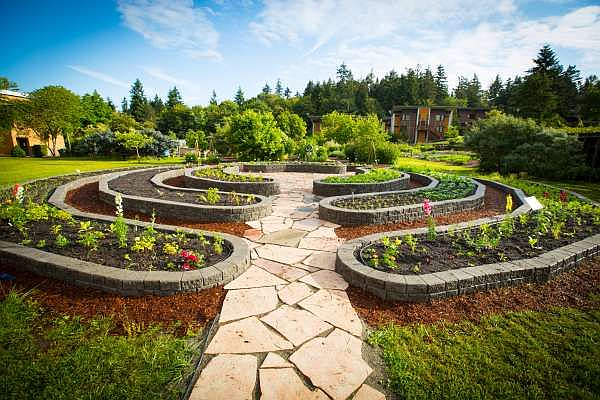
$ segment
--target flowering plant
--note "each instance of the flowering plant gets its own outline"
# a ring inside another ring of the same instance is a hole
[[[17,183],[18,184],[15,184],[12,190],[12,194],[15,200],[18,204],[23,204],[24,200],[24,187]]]
[[[568,202],[568,194],[565,190],[561,190],[559,194],[560,201],[564,203]]]
[[[432,207],[429,199],[425,198],[423,202],[423,210],[426,217],[427,224],[428,228],[428,239],[432,240],[436,240],[437,234],[435,228],[435,221],[432,215]]]
[[[182,250],[180,255],[183,259],[182,269],[185,271],[193,270],[202,267],[203,257],[202,254],[198,256],[191,251],[186,250]]]
[[[114,199],[115,203],[116,211],[116,215],[119,216],[123,216],[123,209],[122,198],[121,194],[117,193]]]
[[[511,195],[509,194],[507,194],[506,199],[506,204],[505,209],[506,213],[508,213],[512,212],[513,208],[513,199]]]

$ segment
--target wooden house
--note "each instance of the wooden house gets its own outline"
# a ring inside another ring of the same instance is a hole
[[[445,136],[452,121],[453,115],[453,108],[446,106],[394,106],[391,112],[390,126],[389,130],[394,140],[403,140],[413,144],[431,142],[444,140]]]

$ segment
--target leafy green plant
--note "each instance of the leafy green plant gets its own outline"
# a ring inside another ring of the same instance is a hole
[[[377,168],[371,170],[367,173],[348,176],[331,176],[324,179],[323,178],[323,182],[330,183],[336,183],[340,184],[351,183],[368,183],[383,182],[399,178],[401,176],[401,172],[391,169],[381,168]]]
[[[418,244],[418,239],[414,236],[412,234],[408,234],[403,237],[403,242],[407,245],[409,249],[411,254],[413,255],[416,253],[416,249]]]
[[[213,238],[213,251],[217,254],[222,254],[224,249],[223,248],[224,240],[221,236],[217,235],[216,234]]]
[[[173,242],[168,242],[163,245],[163,253],[169,255],[176,255],[179,251],[179,246],[177,243]]]
[[[62,226],[58,224],[54,224],[50,229],[51,233],[55,235],[56,236],[60,234],[62,229]]]
[[[84,230],[80,230],[78,237],[79,238],[77,242],[86,248],[93,250],[97,250],[98,246],[98,241],[104,237],[104,232],[94,230],[90,228]]]
[[[42,239],[41,239],[36,243],[36,247],[41,249],[46,247],[47,245],[46,240]]]
[[[218,188],[210,188],[206,190],[206,194],[204,195],[199,195],[198,198],[200,201],[213,205],[220,201],[221,197],[218,192]]]
[[[119,215],[109,227],[110,231],[116,236],[119,243],[119,248],[127,248],[127,240],[129,227],[125,221],[124,216]]]
[[[131,246],[131,250],[135,252],[152,251],[154,248],[157,239],[153,236],[142,235],[141,237],[135,237],[132,245]]]
[[[70,244],[70,242],[68,238],[61,234],[58,234],[55,240],[55,245],[60,248],[64,248]]]

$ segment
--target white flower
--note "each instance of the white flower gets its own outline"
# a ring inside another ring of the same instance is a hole
[[[122,196],[120,194],[116,194],[114,201],[115,201],[116,211],[116,215],[118,216],[122,216],[123,214]]]

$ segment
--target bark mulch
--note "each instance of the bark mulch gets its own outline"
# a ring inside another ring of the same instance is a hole
[[[457,213],[434,217],[436,225],[444,225],[456,223],[494,216],[505,212],[506,194],[499,190],[486,185],[485,204],[483,209],[475,211]],[[427,226],[425,220],[408,222],[374,225],[365,225],[342,227],[336,228],[335,231],[338,237],[349,240],[368,235],[381,232],[389,232],[399,230],[419,228]]]
[[[0,281],[0,300],[1,302],[11,289],[22,291],[34,290],[32,296],[43,308],[45,313],[51,317],[57,317],[62,315],[81,316],[85,320],[111,315],[117,327],[114,333],[119,334],[126,332],[125,328],[133,323],[146,327],[159,323],[168,328],[175,328],[176,335],[184,335],[188,328],[193,329],[203,326],[208,321],[214,318],[220,309],[225,295],[225,291],[222,286],[204,290],[197,293],[188,293],[169,296],[161,296],[125,297],[89,288],[82,288],[53,279],[39,276],[8,265],[0,265],[0,272],[6,272],[16,277],[15,281]]]
[[[68,192],[66,196],[65,202],[70,205],[82,211],[114,216],[115,214],[115,207],[100,200],[99,193],[98,182],[94,182]],[[252,228],[244,223],[227,222],[219,223],[196,223],[174,218],[170,218],[156,217],[156,223],[179,226],[210,231],[214,231],[226,233],[241,237],[243,237],[244,231]],[[150,221],[151,216],[144,214],[128,212],[125,208],[124,213],[126,218],[137,219],[143,221]]]
[[[429,324],[443,321],[448,322],[455,322],[466,319],[476,321],[487,315],[516,311],[542,311],[557,307],[572,307],[580,309],[595,309],[600,307],[600,256],[585,262],[572,271],[567,272],[544,284],[528,284],[515,287],[498,289],[453,297],[428,303],[400,303],[386,302],[373,295],[355,287],[350,287],[347,291],[352,304],[362,318],[371,326],[381,326],[393,322],[400,325],[418,323]]]

